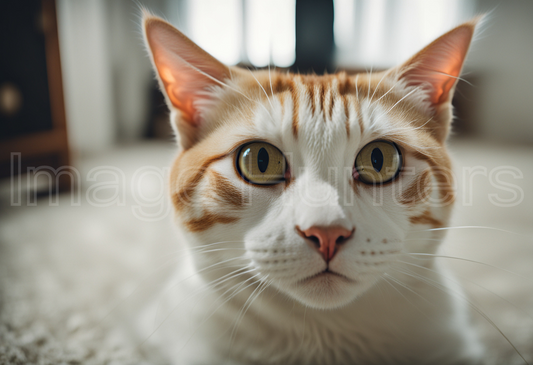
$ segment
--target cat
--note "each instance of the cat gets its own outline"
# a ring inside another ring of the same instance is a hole
[[[451,163],[446,146],[452,119],[452,97],[480,17],[472,20],[444,34],[402,64],[387,71],[349,75],[344,72],[322,76],[292,74],[272,69],[252,71],[222,64],[165,21],[144,10],[142,23],[145,43],[170,112],[170,121],[177,137],[178,151],[171,168],[169,187],[177,228],[177,240],[185,247],[165,284],[152,286],[151,301],[134,327],[149,355],[169,364],[481,364],[484,348],[470,322],[470,308],[465,304],[463,291],[446,267],[432,257],[444,237],[444,230],[434,229],[448,225],[454,201]]]

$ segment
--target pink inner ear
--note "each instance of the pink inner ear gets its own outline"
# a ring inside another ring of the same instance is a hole
[[[187,121],[195,125],[199,123],[199,116],[198,111],[194,104],[194,102],[207,97],[198,93],[212,84],[212,81],[201,75],[193,75],[198,72],[192,68],[182,60],[170,54],[157,55],[153,54],[159,75],[162,81],[167,95],[172,105],[181,111],[183,116]]]
[[[152,18],[145,21],[146,38],[153,56],[154,65],[161,80],[167,96],[171,104],[182,112],[183,119],[196,127],[200,122],[200,117],[198,109],[198,102],[209,100],[209,95],[205,92],[213,86],[219,84],[217,80],[221,81],[228,77],[229,71],[227,67],[211,56],[166,22],[156,18]]]
[[[401,67],[406,71],[399,77],[407,80],[408,86],[418,86],[426,83],[432,87],[428,90],[430,102],[434,105],[438,105],[450,100],[452,95],[450,93],[454,86],[461,72],[462,68],[470,43],[473,33],[475,25],[467,23],[454,29],[437,39],[413,57],[405,64]]]

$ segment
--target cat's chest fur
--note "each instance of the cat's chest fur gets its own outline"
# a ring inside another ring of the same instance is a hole
[[[257,291],[255,285],[245,289],[230,300],[224,290],[205,292],[197,291],[205,284],[200,280],[190,280],[188,284],[183,284],[183,278],[196,274],[189,267],[168,281],[169,285],[143,313],[136,325],[136,333],[141,334],[140,341],[150,337],[145,345],[149,358],[181,364],[361,364],[480,364],[483,349],[469,323],[461,301],[438,289],[424,288],[415,292],[398,286],[393,293],[379,286],[368,291],[363,298],[335,311],[316,310],[295,303],[274,290],[264,290],[251,306],[250,300]],[[461,296],[461,288],[450,280],[443,281],[437,274],[428,278]]]

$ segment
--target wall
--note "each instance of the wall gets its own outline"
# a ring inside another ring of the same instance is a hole
[[[106,2],[102,0],[87,1],[58,0],[57,4],[59,36],[65,96],[65,103],[68,129],[71,147],[75,153],[101,150],[110,146],[115,139],[115,115],[113,103],[112,84],[112,77],[107,49],[107,21]]]
[[[140,4],[130,0],[58,0],[57,5],[62,65],[64,77],[65,99],[70,142],[74,153],[92,153],[107,149],[117,142],[139,139],[145,131],[148,114],[149,92],[154,79],[149,60],[143,45],[140,24]],[[167,6],[167,0],[147,0],[142,3],[157,12],[164,14]]]
[[[479,108],[475,113],[476,129],[482,137],[496,140],[533,143],[533,1],[527,0],[485,0],[476,2],[478,13],[491,12],[477,40],[473,45],[466,67],[466,78],[469,73],[477,78],[475,86],[476,104]]]

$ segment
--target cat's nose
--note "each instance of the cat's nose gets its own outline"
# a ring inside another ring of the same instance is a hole
[[[303,231],[296,227],[297,231],[305,238],[313,243],[315,247],[323,257],[328,264],[332,259],[338,250],[338,247],[348,240],[354,233],[355,229],[349,230],[341,226],[329,226],[325,227],[317,226],[313,226],[308,229]]]

